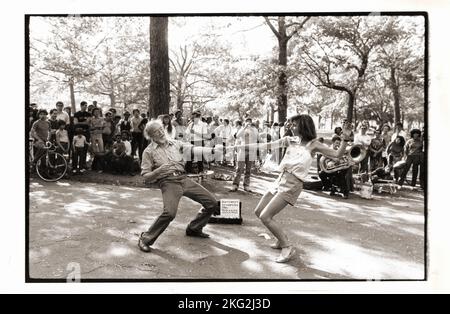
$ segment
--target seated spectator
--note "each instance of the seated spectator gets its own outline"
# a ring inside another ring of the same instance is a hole
[[[127,155],[126,150],[126,145],[122,140],[123,136],[119,135],[116,135],[116,140],[114,144],[113,143],[112,154],[110,157],[110,164],[112,172],[118,174],[127,174],[132,175],[133,160],[131,156],[131,150],[129,155]]]

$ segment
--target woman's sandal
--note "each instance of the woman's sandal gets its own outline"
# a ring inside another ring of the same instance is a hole
[[[278,263],[284,263],[289,261],[295,254],[295,249],[293,246],[290,246],[282,248],[282,252],[281,252],[279,257],[275,260]],[[287,253],[285,253],[286,251],[284,250],[287,250]]]
[[[277,249],[281,250],[282,248],[282,247],[278,241],[277,242],[270,245],[271,248],[273,249]]]

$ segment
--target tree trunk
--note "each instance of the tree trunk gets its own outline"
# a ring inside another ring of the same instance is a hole
[[[69,81],[70,96],[71,102],[71,108],[73,115],[76,111],[76,107],[74,91],[74,82],[73,78],[70,78]]]
[[[401,118],[400,103],[400,96],[398,83],[395,76],[395,71],[396,71],[395,67],[391,67],[390,72],[391,73],[390,80],[390,86],[393,94],[394,100],[394,124],[400,122]]]
[[[108,96],[110,97],[110,106],[111,108],[115,108],[116,100],[115,101],[115,96],[114,91],[112,94],[111,92]]]
[[[150,95],[149,112],[151,118],[155,118],[162,114],[166,114],[169,113],[170,96],[170,81],[169,66],[168,43],[168,17],[151,17],[150,20]]]
[[[346,117],[349,122],[352,122],[353,118],[353,113],[355,110],[355,120],[356,118],[355,98],[355,94],[351,91],[346,91],[348,96],[348,102],[347,113],[347,117]]]
[[[177,108],[178,110],[182,110],[183,106],[184,100],[182,96],[182,91],[183,83],[181,78],[179,78],[177,82],[177,87],[176,94],[177,92],[176,102]]]
[[[279,32],[284,36],[278,40],[279,44],[279,64],[281,68],[278,79],[278,97],[277,101],[278,111],[278,122],[285,122],[287,117],[287,77],[286,73],[287,59],[287,46],[288,40],[286,36],[286,31],[284,25],[284,21],[283,23],[279,23],[280,27]]]

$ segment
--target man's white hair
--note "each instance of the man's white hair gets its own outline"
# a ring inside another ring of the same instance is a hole
[[[152,139],[151,132],[161,127],[163,127],[163,125],[160,121],[160,120],[153,119],[146,124],[144,131],[144,135],[147,140],[151,140]]]

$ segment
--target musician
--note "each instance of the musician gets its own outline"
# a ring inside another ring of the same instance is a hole
[[[322,181],[323,185],[323,190],[331,191],[330,196],[335,196],[337,191],[336,187],[338,188],[344,199],[348,199],[350,188],[347,178],[348,172],[348,168],[352,166],[349,163],[348,167],[332,172],[328,173],[322,170],[319,172],[319,176]],[[331,145],[334,150],[338,150],[341,144],[341,138],[335,134],[332,139],[332,143]],[[342,163],[346,163],[345,159],[341,158],[331,158],[329,162],[334,162],[337,164]]]
[[[183,153],[190,154],[190,150],[186,150],[187,145],[182,142],[176,140],[168,139],[162,125],[159,121],[153,121],[148,123],[144,131],[144,135],[152,139],[152,143],[144,150],[143,154],[141,167],[146,183],[156,183],[161,190],[163,201],[163,211],[146,233],[144,231],[139,238],[138,247],[144,252],[151,252],[151,246],[169,225],[176,215],[181,197],[185,196],[201,204],[203,207],[192,221],[188,224],[185,235],[202,238],[209,238],[209,235],[201,231],[213,213],[219,210],[218,202],[214,195],[207,190],[202,186],[188,178],[185,171]]]

